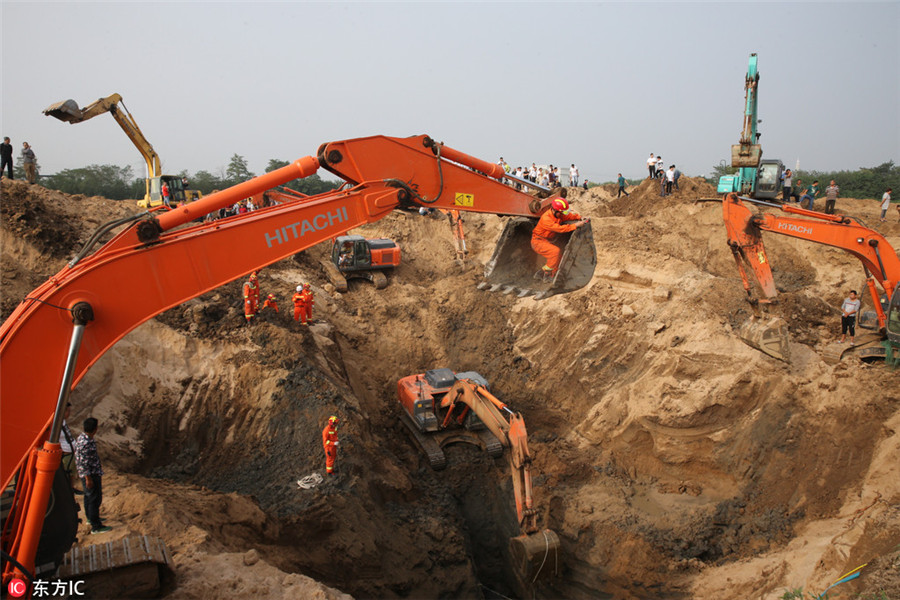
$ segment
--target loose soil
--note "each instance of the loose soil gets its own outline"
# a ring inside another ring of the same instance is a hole
[[[114,532],[90,537],[82,524],[80,545],[140,533],[163,537],[173,553],[177,581],[166,597],[357,598],[747,598],[772,600],[795,588],[817,593],[864,562],[861,577],[838,588],[843,597],[900,597],[900,373],[852,358],[832,367],[821,360],[821,350],[839,336],[839,304],[850,288],[865,288],[860,263],[840,250],[775,235],[765,237],[782,303],[770,310],[790,324],[793,363],[781,363],[743,344],[735,331],[751,313],[725,239],[720,208],[711,185],[685,178],[681,191],[662,199],[654,182],[645,182],[617,200],[614,187],[569,190],[573,208],[592,219],[599,264],[590,286],[538,302],[475,289],[504,221],[491,215],[468,215],[465,224],[470,254],[465,266],[456,263],[447,221],[400,211],[353,233],[395,239],[404,257],[383,291],[355,280],[346,294],[336,293],[320,267],[329,249],[317,246],[260,272],[261,294],[274,293],[282,312],[264,311],[253,326],[244,325],[239,279],[138,326],[99,361],[73,392],[73,425],[92,414],[102,422],[98,442],[107,473],[103,511]],[[399,421],[396,380],[435,367],[478,371],[491,382],[492,389],[526,418],[535,465],[535,494],[543,525],[560,534],[563,560],[559,578],[526,589],[516,582],[506,560],[507,539],[517,531],[507,464],[466,445],[448,449],[448,469],[434,473]],[[2,180],[2,312],[5,319],[26,294],[64,266],[98,225],[137,211],[133,203],[75,196]],[[312,490],[298,488],[297,479],[324,470],[320,431],[332,413],[342,418],[338,474]],[[862,218],[900,249],[900,223],[878,223],[878,201],[840,199],[837,210]],[[310,282],[316,297],[315,324],[305,329],[290,318],[290,295],[299,282]]]

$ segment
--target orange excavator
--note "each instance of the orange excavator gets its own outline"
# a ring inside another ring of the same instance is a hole
[[[855,216],[831,215],[797,207],[755,200],[729,193],[722,202],[724,219],[729,245],[742,278],[745,291],[758,314],[741,326],[740,336],[752,346],[778,359],[790,362],[790,350],[785,321],[777,317],[764,321],[758,310],[758,303],[769,304],[777,302],[777,293],[771,268],[762,239],[762,232],[774,233],[839,248],[857,257],[862,263],[874,311],[859,318],[860,326],[877,330],[877,333],[861,336],[855,346],[834,344],[825,349],[823,359],[834,364],[850,351],[865,359],[885,358],[890,364],[900,360],[900,260],[896,252],[881,234],[865,226]],[[783,216],[771,213],[754,213],[742,202],[749,202],[773,208],[789,215]],[[763,298],[754,299],[750,280],[744,264],[750,267],[762,292]]]
[[[379,220],[398,207],[412,205],[518,216],[535,221],[549,203],[502,184],[503,168],[447,147],[423,135],[404,138],[376,136],[322,144],[316,156],[307,156],[274,171],[168,211],[157,209],[106,223],[99,228],[66,267],[25,297],[0,328],[0,473],[4,489],[15,490],[2,527],[3,582],[35,576],[35,564],[55,566],[71,545],[74,535],[55,535],[57,518],[71,525],[77,518],[71,494],[54,486],[61,459],[59,435],[69,392],[101,356],[132,329],[164,311],[353,228]],[[295,179],[313,175],[321,166],[349,182],[339,189],[206,223],[194,223],[212,212]],[[584,260],[596,262],[592,242],[585,250]],[[566,291],[575,285],[568,281],[552,291]],[[593,268],[580,265],[582,275]]]
[[[531,471],[532,459],[527,442],[527,433],[523,417],[493,395],[486,379],[476,372],[455,373],[448,368],[439,368],[398,380],[398,398],[402,409],[401,419],[436,470],[442,469],[447,465],[443,447],[453,443],[469,443],[481,447],[493,457],[499,456],[506,448],[512,479],[518,522],[522,534],[510,539],[510,551],[516,572],[524,582],[532,582],[558,574],[560,541],[556,533],[549,529],[540,529],[537,523],[537,510],[534,506]]]

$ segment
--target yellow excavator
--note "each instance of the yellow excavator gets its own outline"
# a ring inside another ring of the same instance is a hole
[[[49,106],[43,113],[69,123],[80,123],[101,114],[109,112],[141,153],[147,165],[147,177],[145,181],[145,197],[137,203],[141,208],[150,208],[164,204],[164,185],[167,189],[171,206],[200,199],[202,195],[198,190],[187,190],[181,177],[162,174],[161,163],[158,155],[141,131],[133,117],[125,106],[119,94],[113,94],[105,98],[101,98],[81,109],[74,100],[70,99]]]

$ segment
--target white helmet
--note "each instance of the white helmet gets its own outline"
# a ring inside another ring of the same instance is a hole
[[[302,292],[303,289],[302,285],[298,285],[296,288],[296,292]]]

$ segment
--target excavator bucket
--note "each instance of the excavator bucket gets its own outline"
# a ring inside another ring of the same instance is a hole
[[[515,293],[520,297],[534,295],[537,300],[554,294],[570,292],[585,286],[591,281],[596,265],[596,254],[590,222],[570,233],[558,235],[557,242],[563,250],[560,265],[553,280],[546,282],[535,279],[535,274],[541,270],[546,261],[531,248],[531,235],[537,220],[517,217],[507,222],[491,257],[485,267],[484,280],[477,288],[506,293]]]
[[[787,323],[781,318],[775,317],[765,321],[756,317],[753,317],[743,323],[739,331],[739,337],[749,345],[777,359],[790,363],[791,359],[789,342],[790,342]]]
[[[44,115],[52,116],[62,121],[69,122],[79,122],[82,118],[82,112],[76,101],[70,99],[57,103],[53,104],[43,111]]]
[[[549,529],[545,529],[533,534],[518,536],[510,539],[510,552],[515,570],[524,582],[531,582],[556,576],[559,571],[559,557],[560,541],[556,533]]]

